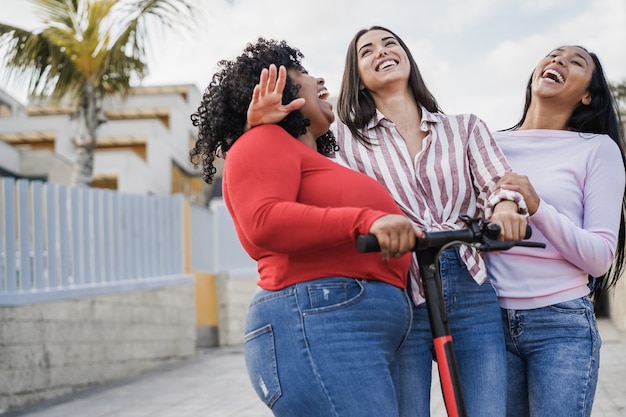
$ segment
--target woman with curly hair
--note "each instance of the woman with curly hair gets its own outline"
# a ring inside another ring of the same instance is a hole
[[[259,288],[252,297],[246,319],[245,358],[250,379],[258,395],[276,416],[323,417],[398,417],[398,407],[396,397],[397,373],[404,365],[395,361],[411,326],[411,306],[405,290],[411,251],[421,231],[403,215],[385,188],[367,176],[336,164],[324,155],[336,150],[334,138],[328,130],[334,117],[323,79],[310,76],[303,67],[301,52],[283,42],[259,39],[234,60],[218,62],[220,69],[213,77],[192,120],[198,128],[198,140],[191,152],[192,162],[202,165],[205,180],[211,182],[216,171],[213,164],[216,155],[226,155],[223,182],[224,199],[243,247],[258,262]],[[247,107],[253,97],[274,89],[283,90],[286,104],[299,99],[300,109],[292,111],[278,125],[269,124],[246,130]],[[383,254],[360,254],[356,248],[356,236],[369,233],[377,235]],[[279,72],[282,76],[280,83],[265,82],[268,72],[275,81]]]

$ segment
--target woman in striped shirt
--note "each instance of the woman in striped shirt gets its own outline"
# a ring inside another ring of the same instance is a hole
[[[497,189],[496,183],[510,168],[483,121],[473,114],[444,115],[423,81],[417,66],[406,44],[390,30],[379,26],[358,32],[349,44],[337,111],[341,122],[334,123],[334,130],[340,150],[336,156],[338,161],[375,178],[387,187],[405,214],[426,231],[464,228],[459,215],[488,218],[502,227],[502,239],[522,239],[526,228],[525,207],[520,194]],[[440,257],[440,268],[445,301],[468,414],[472,417],[501,417],[505,415],[506,380],[506,359],[498,302],[493,288],[486,280],[486,269],[482,257],[473,249],[463,247],[446,249]],[[431,379],[431,332],[426,308],[423,302],[418,264],[414,258],[410,272],[413,284],[414,316],[408,349],[403,350],[421,371],[405,375],[405,392],[399,393],[400,406],[405,415],[428,416]]]

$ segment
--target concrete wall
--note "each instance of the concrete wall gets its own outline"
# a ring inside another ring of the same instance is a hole
[[[134,375],[166,363],[186,358],[195,353],[196,331],[194,293],[194,283],[163,288],[68,300],[13,306],[0,306],[0,411],[33,403],[71,393],[98,384]]]
[[[245,319],[250,298],[257,288],[258,272],[254,269],[244,268],[246,269],[232,270],[218,274],[216,280],[218,304],[219,324],[219,346],[239,345],[243,343],[245,331]]]
[[[18,173],[21,169],[19,150],[2,141],[0,141],[0,168],[3,168],[8,171],[14,173]]]
[[[21,160],[21,169],[18,174],[28,177],[45,177],[47,182],[58,184],[67,184],[71,183],[73,168],[72,163],[59,155],[49,150],[43,150],[22,149],[19,151]]]

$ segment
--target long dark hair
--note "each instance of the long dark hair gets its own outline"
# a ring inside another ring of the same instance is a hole
[[[216,172],[214,161],[217,153],[225,155],[235,141],[243,134],[247,118],[247,111],[255,85],[259,82],[260,72],[271,64],[302,70],[303,54],[296,48],[290,47],[285,41],[267,40],[260,37],[256,44],[248,44],[242,54],[234,60],[221,60],[218,64],[220,70],[213,75],[212,80],[204,93],[198,110],[190,116],[193,124],[198,127],[198,138],[189,156],[193,164],[202,166],[202,177],[205,182],[211,183]],[[299,109],[292,112],[278,124],[295,138],[305,133],[310,122]],[[327,156],[338,149],[333,134],[329,131],[317,139],[317,151]],[[288,75],[281,101],[286,104],[297,98],[300,86],[294,83]]]
[[[376,113],[376,106],[373,98],[368,90],[360,88],[362,84],[358,68],[357,42],[366,33],[373,30],[383,30],[394,36],[407,55],[411,67],[408,83],[416,102],[431,112],[442,112],[436,100],[425,85],[417,64],[414,59],[409,49],[402,39],[389,29],[379,26],[372,27],[358,31],[349,44],[347,51],[344,72],[337,102],[337,111],[339,119],[347,126],[356,138],[366,144],[370,144],[369,140],[361,131]]]
[[[618,145],[624,165],[626,170],[626,146],[623,128],[616,102],[606,78],[601,64],[597,55],[578,45],[573,45],[589,53],[594,63],[594,70],[588,86],[588,91],[592,101],[587,105],[580,103],[573,111],[567,123],[567,129],[581,133],[606,134]],[[626,188],[623,197],[619,232],[615,259],[609,271],[602,276],[590,280],[593,282],[591,295],[597,305],[603,295],[616,284],[624,268],[626,237],[625,225],[626,221]],[[518,130],[525,120],[532,100],[532,83],[533,73],[530,77],[526,89],[525,103],[522,116],[519,122],[507,130]]]

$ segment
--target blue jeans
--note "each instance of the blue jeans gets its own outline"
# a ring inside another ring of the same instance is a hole
[[[442,279],[442,285],[455,353],[457,360],[468,417],[504,417],[506,405],[506,356],[499,304],[493,288],[488,282],[479,286],[473,279],[459,256],[456,247],[444,251],[440,257],[440,271]],[[407,345],[402,351],[401,361],[409,364],[401,375],[402,379],[399,385],[403,390],[399,395],[400,401],[400,416],[430,417],[430,397],[433,351],[432,338],[426,305],[424,303],[414,308],[413,324]]]
[[[381,282],[344,278],[324,278],[294,285],[278,291],[259,290],[253,295],[247,315],[244,348],[246,365],[250,380],[258,395],[277,417],[399,417],[394,370],[404,367],[396,363],[397,353],[401,351],[411,325],[411,311],[410,302],[404,290]]]
[[[588,296],[545,307],[528,310],[502,310],[508,361],[508,393],[507,416],[512,417],[590,417],[598,379],[599,359],[601,341],[591,301]]]

